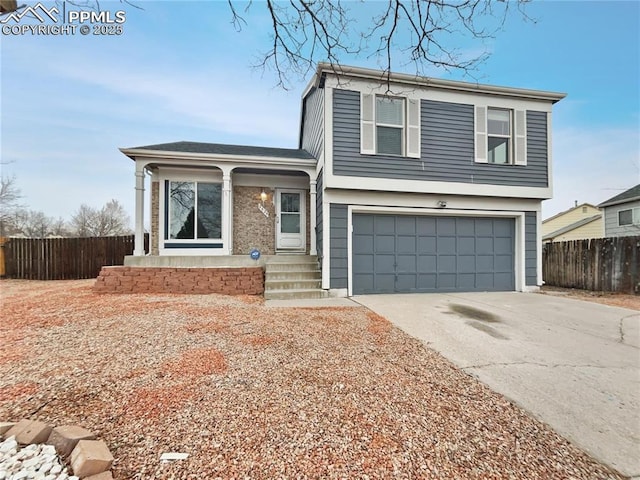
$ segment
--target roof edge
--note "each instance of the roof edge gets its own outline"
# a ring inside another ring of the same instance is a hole
[[[580,220],[543,236],[542,240],[552,239],[559,235],[569,232],[599,219],[603,218],[602,213]]]
[[[526,98],[547,101],[555,103],[566,97],[567,93],[509,87],[496,86],[492,85],[459,81],[438,79],[430,77],[392,72],[388,75],[390,81],[431,87],[435,88],[496,95],[501,95]],[[379,70],[320,62],[317,67],[315,78],[326,72],[337,75],[343,75],[381,81],[386,81],[386,74]]]
[[[632,202],[640,200],[640,196],[634,196],[636,197],[631,197],[622,199],[615,201],[606,201],[598,205],[598,207],[603,208],[605,207],[618,205],[620,204]]]
[[[542,221],[543,224],[550,221],[555,219],[576,209],[580,208],[584,206],[589,206],[596,209],[599,209],[599,207],[587,202],[583,203],[575,206],[568,209],[562,211]]]

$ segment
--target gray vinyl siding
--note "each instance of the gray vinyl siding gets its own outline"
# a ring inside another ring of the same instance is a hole
[[[415,180],[438,181],[535,187],[547,187],[547,157],[546,112],[527,111],[527,135],[528,159],[527,166],[479,164],[474,161],[474,105],[421,100],[421,159],[383,155],[360,155],[360,92],[335,89],[333,95],[334,120],[333,125],[333,173],[337,175]]]
[[[604,215],[605,237],[636,236],[640,235],[640,225],[632,225],[618,226],[618,213],[621,211],[636,208],[640,208],[640,200],[617,205],[604,207]]]
[[[301,148],[307,151],[317,159],[319,159],[323,148],[324,130],[324,102],[323,104],[324,89],[313,88],[303,101],[303,128],[301,142]]]
[[[348,210],[347,205],[337,204],[330,204],[330,288],[347,288],[348,284],[348,263],[347,240],[347,222]]]
[[[538,239],[537,230],[537,221],[536,212],[525,212],[525,285],[529,286],[533,286],[537,285],[537,243]]]
[[[316,243],[319,260],[323,257],[323,169],[321,169],[316,180],[316,219],[315,223],[316,233]],[[320,267],[322,264],[320,261]]]

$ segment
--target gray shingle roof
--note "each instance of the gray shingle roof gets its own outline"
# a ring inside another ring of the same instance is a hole
[[[252,146],[194,142],[180,141],[178,142],[150,145],[129,148],[125,150],[147,150],[175,152],[228,155],[277,157],[297,159],[315,159],[310,153],[303,149],[294,149]]]
[[[617,204],[624,203],[633,199],[640,198],[640,184],[635,186],[599,204],[598,206],[601,207],[609,206]]]

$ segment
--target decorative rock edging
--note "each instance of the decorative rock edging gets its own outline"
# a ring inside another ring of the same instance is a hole
[[[79,426],[63,426],[55,427],[39,421],[24,419],[17,423],[7,422],[0,422],[0,436],[3,440],[0,444],[0,480],[21,480],[25,479],[44,480],[113,480],[110,469],[114,459],[104,441],[94,439],[97,437],[91,432]],[[70,476],[64,463],[69,464],[74,474]]]

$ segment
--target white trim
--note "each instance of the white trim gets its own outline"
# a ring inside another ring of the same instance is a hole
[[[310,201],[309,210],[310,210],[309,227],[310,246],[309,253],[311,255],[317,255],[316,236],[317,211],[316,213],[317,206],[316,204],[317,200],[317,195],[316,191],[317,183],[315,178],[309,180],[309,203]],[[306,233],[306,221],[304,227]]]
[[[547,122],[547,181],[549,193],[549,198],[553,198],[553,178],[552,171],[553,159],[552,136],[552,116],[551,112],[547,112],[546,118]]]
[[[449,91],[456,95],[469,93],[477,95],[533,99],[553,103],[557,102],[566,96],[564,93],[490,85],[439,79],[399,73],[391,73],[389,83],[386,74],[379,70],[329,64],[324,62],[318,64],[315,76],[319,77],[322,73],[326,73],[325,86],[333,86],[346,83],[364,83],[368,85],[376,85],[386,89],[400,86],[413,89],[421,88],[435,91]],[[336,72],[340,75],[339,80],[336,76]]]
[[[233,183],[237,186],[250,186],[270,188],[276,188],[280,187],[285,188],[289,188],[304,189],[308,190],[310,177],[306,176],[265,175],[259,174],[241,174],[233,173]]]
[[[144,207],[145,185],[145,174],[144,169],[146,165],[142,162],[135,162],[135,225],[134,248],[133,256],[145,256],[144,245]]]
[[[324,289],[330,289],[330,199],[329,201],[327,190],[324,188],[323,195],[323,221],[322,264],[321,272],[322,274],[322,282],[321,287]]]
[[[536,211],[536,265],[537,275],[536,284],[539,286],[543,285],[542,266],[542,252],[543,248],[542,233],[542,219],[541,204]]]
[[[326,188],[338,188],[350,190],[364,190],[418,193],[451,194],[518,198],[551,199],[551,191],[549,187],[534,187],[508,186],[489,184],[412,180],[405,180],[382,178],[371,178],[334,175],[329,171],[325,177],[326,183]]]
[[[134,157],[151,161],[177,159],[191,161],[198,164],[205,163],[210,165],[210,162],[221,163],[231,163],[246,166],[246,164],[269,165],[273,168],[278,168],[288,166],[311,167],[315,168],[316,159],[303,157],[276,157],[272,156],[240,155],[216,154],[155,150],[141,149],[137,148],[129,149],[125,149],[121,148],[120,151],[131,158]]]
[[[526,286],[525,251],[525,213],[521,212],[497,210],[464,210],[445,208],[436,209],[432,208],[416,208],[357,205],[348,205],[347,231],[348,239],[347,244],[348,254],[348,296],[353,296],[353,269],[352,234],[353,226],[352,219],[353,213],[405,214],[412,215],[437,216],[480,217],[502,217],[515,219],[515,230],[514,273],[515,291],[524,291]]]
[[[292,189],[279,188],[275,190],[275,196],[276,200],[275,205],[276,209],[275,230],[275,242],[276,250],[306,251],[306,198],[308,190]],[[299,227],[300,231],[298,235],[301,241],[301,245],[292,247],[279,245],[282,241],[282,235],[287,235],[291,236],[294,234],[283,234],[280,230],[281,223],[280,219],[281,215],[281,197],[279,196],[283,193],[294,193],[298,194],[300,199],[299,210],[299,219],[300,223]]]

